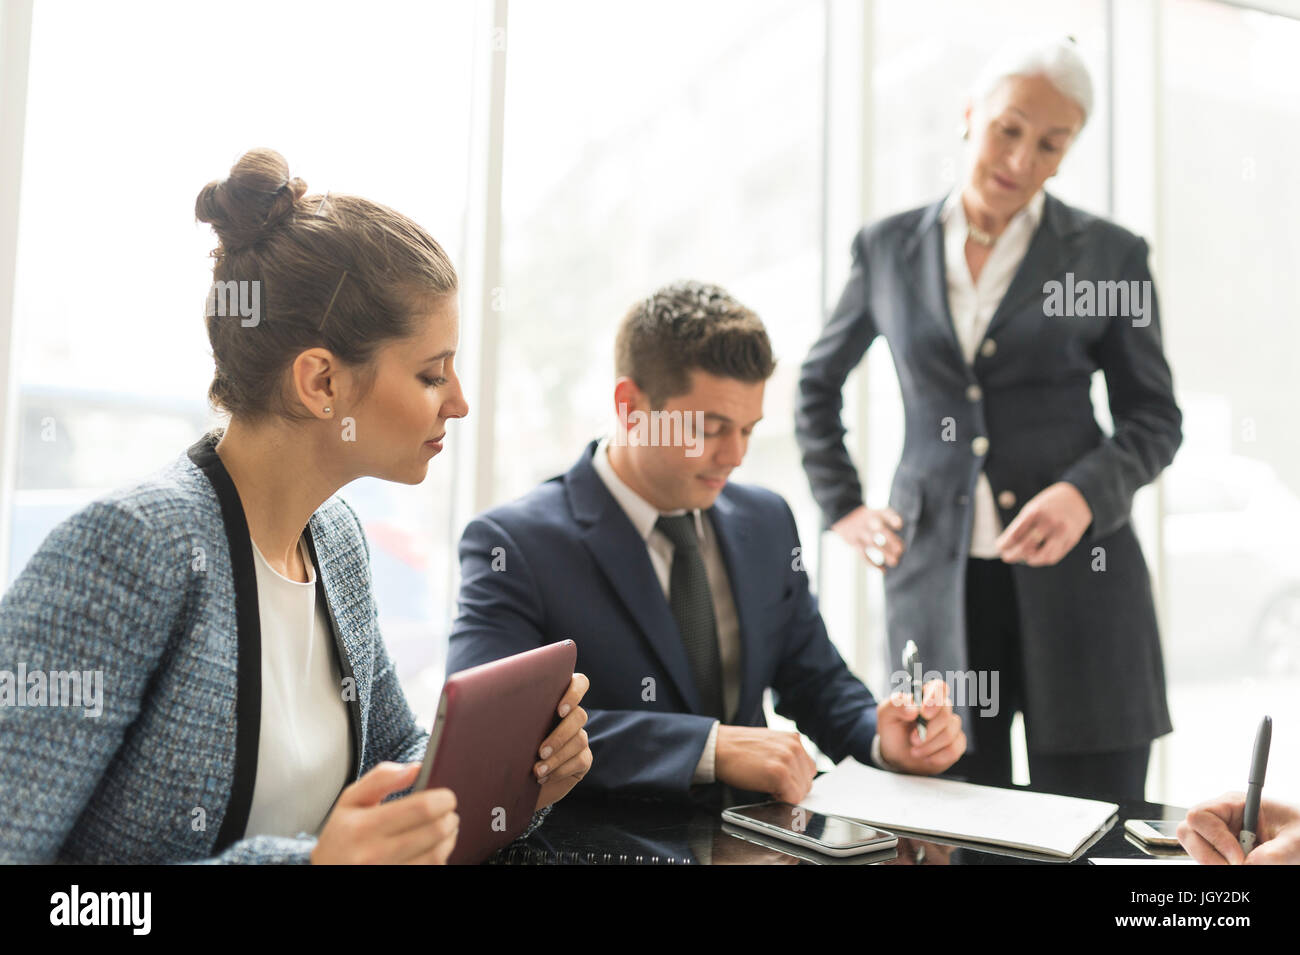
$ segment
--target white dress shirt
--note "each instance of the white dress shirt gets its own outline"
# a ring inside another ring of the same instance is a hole
[[[1041,189],[1011,220],[995,241],[976,283],[972,280],[965,253],[968,223],[961,200],[961,189],[954,189],[946,199],[939,217],[943,224],[948,303],[958,341],[968,364],[972,364],[989,324],[1023,259],[1041,219],[1045,196]],[[975,489],[969,556],[990,559],[999,557],[995,541],[1003,530],[987,475],[981,470]]]
[[[265,834],[294,837],[301,833],[317,834],[347,780],[351,762],[351,732],[325,606],[316,599],[316,572],[303,539],[299,543],[309,582],[294,581],[275,572],[253,544],[261,636],[261,714],[255,783],[245,836]]]
[[[693,513],[712,600],[721,660],[724,705],[727,713],[734,714],[738,706],[741,680],[741,645],[738,617],[726,567],[711,522],[697,509]],[[627,485],[614,470],[608,456],[608,437],[598,443],[592,460],[596,472],[646,544],[650,560],[665,598],[669,597],[674,544],[655,526],[660,516],[675,516],[686,514],[685,510],[661,512]],[[714,721],[693,777],[693,783],[711,783],[715,781],[716,745],[719,722]],[[872,759],[882,768],[890,768],[879,755],[879,737],[875,736],[872,746]]]

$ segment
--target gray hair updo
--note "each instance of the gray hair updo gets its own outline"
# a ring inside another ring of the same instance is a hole
[[[1019,76],[1044,76],[1064,95],[1076,102],[1083,111],[1085,125],[1093,105],[1093,89],[1090,74],[1072,36],[1045,40],[1017,40],[1006,44],[993,56],[980,73],[970,91],[974,103],[982,105],[992,93],[1006,79]]]

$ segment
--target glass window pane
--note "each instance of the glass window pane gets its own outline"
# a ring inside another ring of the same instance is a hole
[[[1300,706],[1300,468],[1294,416],[1300,395],[1295,369],[1300,342],[1300,194],[1293,169],[1300,146],[1300,74],[1294,62],[1300,43],[1300,21],[1217,3],[1191,0],[1162,6],[1160,113],[1166,160],[1160,179],[1160,284],[1169,355],[1184,416],[1184,443],[1165,478],[1166,652],[1175,735],[1169,741],[1171,769],[1166,801],[1192,803],[1244,786],[1250,748],[1261,715],[1271,714],[1276,725],[1268,781],[1275,792],[1300,792],[1300,763],[1293,758]]]
[[[821,4],[780,2],[660,3],[625,7],[614,21],[588,0],[511,6],[504,184],[504,259],[507,307],[503,313],[498,441],[497,499],[510,499],[573,464],[582,448],[612,422],[613,344],[617,324],[633,302],[661,285],[683,277],[719,283],[763,318],[778,356],[778,369],[765,390],[764,419],[756,429],[738,479],[780,491],[796,509],[806,541],[816,540],[817,522],[793,437],[793,397],[799,364],[819,329],[822,82],[824,14]]]
[[[312,192],[349,192],[388,204],[420,221],[459,262],[467,169],[473,9],[470,4],[378,3],[283,3],[39,2],[34,11],[16,292],[21,426],[11,578],[54,524],[109,487],[133,481],[176,458],[210,423],[205,397],[213,366],[201,315],[216,239],[209,226],[194,222],[194,199],[204,183],[224,176],[243,150],[263,144],[279,150]],[[370,539],[383,631],[404,678],[440,662],[450,608],[450,462],[443,457],[420,488],[360,481],[342,492],[358,509]],[[444,454],[455,454],[455,432]]]

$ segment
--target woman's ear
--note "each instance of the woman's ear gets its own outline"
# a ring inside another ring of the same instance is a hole
[[[331,352],[322,348],[311,348],[299,354],[291,367],[291,393],[304,408],[315,418],[331,418],[338,407],[341,366]]]

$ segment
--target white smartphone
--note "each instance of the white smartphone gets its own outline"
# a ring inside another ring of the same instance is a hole
[[[729,808],[721,814],[725,822],[834,856],[849,856],[897,847],[897,837],[893,834],[848,818],[826,815],[789,803],[774,801]]]
[[[1128,819],[1124,824],[1126,831],[1145,844],[1163,847],[1180,847],[1177,837],[1177,827],[1180,820],[1140,820]]]

